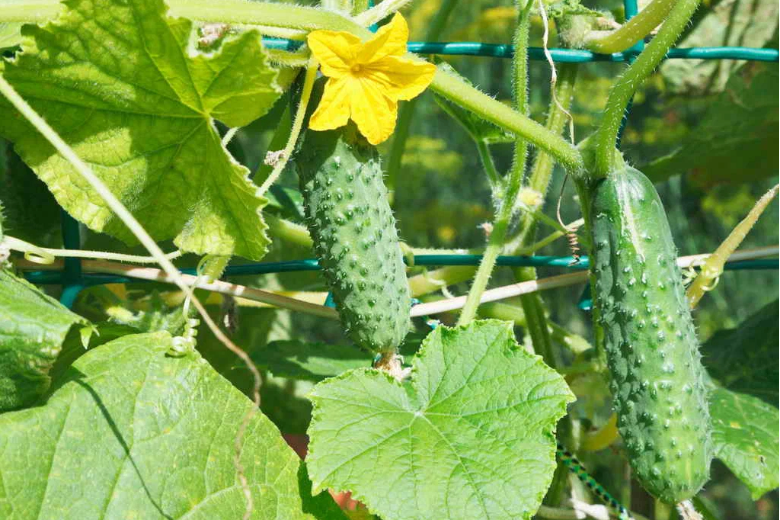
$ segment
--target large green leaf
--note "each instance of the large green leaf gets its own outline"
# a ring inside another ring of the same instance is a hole
[[[738,328],[716,332],[702,347],[703,359],[710,373],[723,387],[715,388],[710,398],[710,408],[713,425],[713,438],[716,454],[750,490],[754,499],[779,486],[777,468],[779,463],[778,426],[780,419],[777,406],[778,402],[778,301],[774,300],[741,323]]]
[[[0,517],[10,520],[37,518],[90,520],[94,519],[141,518],[146,520],[173,518],[234,520],[242,517],[246,505],[234,463],[234,443],[241,424],[252,403],[212,369],[196,352],[184,357],[168,357],[173,338],[166,332],[126,336],[99,347],[79,358],[66,373],[64,380],[43,406],[0,415]],[[270,421],[259,413],[252,417],[243,440],[240,459],[252,494],[254,509],[253,518],[286,520],[312,518],[303,511],[299,480],[300,461]],[[306,497],[306,509],[315,514],[316,504]]]
[[[7,271],[0,269],[0,412],[29,405],[46,392],[50,384],[49,372],[58,357],[67,334],[74,325],[81,325],[84,332],[82,339],[86,341],[91,328],[86,320],[72,312],[30,284]]]
[[[715,0],[703,4],[697,16],[701,18],[693,29],[677,46],[682,48],[701,47],[738,46],[758,48],[768,46],[776,36],[778,27],[778,2],[774,0]],[[704,92],[718,92],[723,89],[733,71],[741,65],[738,60],[686,60],[669,60],[662,65],[660,69],[668,88],[681,94],[694,95]]]
[[[267,201],[258,196],[245,168],[234,161],[221,144],[213,118],[233,127],[246,125],[266,112],[280,95],[275,72],[269,65],[256,30],[227,38],[214,54],[201,54],[193,47],[193,26],[189,20],[167,18],[162,0],[67,0],[65,9],[54,23],[23,27],[22,51],[14,60],[6,61],[3,74],[125,204],[157,241],[172,238],[181,249],[197,253],[234,254],[257,260],[264,255],[268,241],[259,211]],[[19,154],[47,184],[62,207],[90,227],[133,243],[134,237],[63,157],[4,101],[0,99],[0,132],[14,142]]]
[[[744,65],[732,75],[724,90],[708,109],[702,121],[693,131],[689,132],[677,150],[646,165],[641,168],[655,183],[677,174],[691,172],[690,180],[703,187],[722,182],[740,183],[778,175],[778,69],[776,64],[750,63]]]
[[[363,368],[319,383],[310,395],[315,408],[310,432],[311,442],[307,463],[316,492],[327,487],[349,491],[385,520],[418,519],[505,519],[530,518],[537,509],[551,481],[555,465],[554,427],[573,397],[561,376],[516,344],[510,322],[482,321],[452,329],[440,326],[427,337],[414,364],[410,383],[400,383],[384,372]]]
[[[767,404],[755,397],[721,388],[717,388],[709,399],[713,425],[713,441],[716,456],[723,461],[750,490],[753,498],[757,499],[765,493],[778,487],[778,466],[780,462],[777,452],[780,448],[778,444],[780,416],[776,407]]]
[[[778,300],[775,300],[741,323],[738,328],[718,331],[702,347],[703,360],[710,375],[727,388],[734,391],[753,395],[776,407],[778,403],[778,339],[779,329]]]

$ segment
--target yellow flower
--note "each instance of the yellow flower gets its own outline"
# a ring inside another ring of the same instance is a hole
[[[331,130],[345,125],[350,118],[356,123],[359,131],[374,145],[383,142],[392,134],[397,116],[397,101],[413,99],[428,87],[437,69],[434,65],[404,57],[408,35],[408,29],[405,19],[397,13],[390,23],[381,28],[371,39],[364,43],[358,37],[346,32],[320,30],[311,32],[307,39],[310,49],[321,65],[321,71],[328,78],[322,98],[309,123],[309,128],[316,130]]]

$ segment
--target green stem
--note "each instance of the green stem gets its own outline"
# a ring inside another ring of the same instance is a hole
[[[547,364],[553,367],[560,367],[560,361],[553,347],[542,300],[538,294],[529,294],[521,296],[521,304],[526,314],[529,325],[526,330],[531,338],[534,348],[544,359]],[[552,92],[546,124],[546,128],[557,135],[562,132],[568,117],[567,112],[570,108],[577,71],[577,64],[563,64],[558,69],[558,80]],[[540,151],[535,158],[528,181],[530,187],[545,196],[547,191],[554,164],[553,157]],[[519,244],[515,254],[521,251],[525,253],[535,240],[537,231],[537,221],[529,215],[524,219],[521,227]],[[526,281],[536,279],[536,270],[532,268],[518,268],[514,270],[517,281]]]
[[[386,18],[390,15],[398,11],[414,0],[384,0],[374,7],[362,13],[355,17],[355,20],[363,26],[369,26],[378,22]]]
[[[479,315],[484,317],[510,321],[514,322],[516,326],[523,328],[527,328],[527,318],[522,308],[514,305],[493,302],[484,304],[479,308]],[[586,339],[569,331],[552,321],[546,320],[547,325],[552,339],[570,349],[574,354],[578,354],[592,348]]]
[[[286,4],[263,2],[248,2],[244,0],[221,0],[217,2],[210,0],[168,0],[169,16],[182,17],[198,21],[245,25],[257,25],[307,31],[322,30],[347,31],[366,38],[368,31],[352,20],[332,11]]]
[[[307,68],[300,99],[288,140],[280,158],[270,174],[264,181],[256,193],[261,196],[266,192],[277,179],[285,167],[293,151],[301,131],[307,108],[318,70],[319,64],[315,57],[311,57]]]
[[[514,204],[521,185],[521,180],[519,174],[515,177],[509,180],[505,198],[501,202],[499,210],[484,253],[466,301],[459,318],[458,325],[466,325],[474,319],[482,294],[486,287],[493,270],[497,258],[504,246],[506,234],[514,208]]]
[[[677,0],[654,0],[635,16],[615,31],[605,36],[585,42],[587,48],[593,52],[606,54],[620,52],[626,50],[651,33],[665,18],[677,2]]]
[[[412,119],[419,97],[409,101],[401,106],[387,162],[387,175],[386,182],[388,189],[393,190],[401,168],[403,155],[409,134]],[[446,23],[458,0],[444,0],[429,26],[425,36],[425,41],[437,41],[444,29]]]
[[[482,139],[474,139],[478,154],[488,178],[493,193],[496,194],[502,185],[502,179],[497,170],[491,153],[487,144]]]
[[[525,158],[527,151],[527,142],[519,135],[515,145],[515,159],[506,181],[506,186],[485,251],[458,321],[458,325],[466,325],[474,319],[483,293],[491,276],[498,256],[504,248],[507,231],[516,207],[516,201],[520,190],[525,169]],[[515,39],[515,54],[513,59],[515,107],[519,114],[524,114],[528,111],[527,92],[527,70],[528,36],[530,28],[530,2],[520,10]]]
[[[354,16],[359,14],[365,11],[369,8],[369,0],[354,0],[353,2],[352,15]]]
[[[686,294],[690,308],[694,308],[705,293],[713,288],[714,281],[722,274],[725,263],[742,242],[766,208],[779,192],[777,184],[759,200],[744,219],[735,227],[726,239],[704,263],[700,273],[694,280]]]
[[[288,243],[307,248],[313,248],[313,243],[308,231],[305,226],[291,222],[269,213],[265,213],[264,218],[268,228],[269,234]]]
[[[436,74],[430,88],[442,96],[519,137],[525,138],[540,149],[550,154],[564,167],[572,171],[580,171],[583,167],[582,157],[576,147],[558,135],[551,132],[543,126],[530,118],[516,111],[509,108],[504,104],[471,86],[457,76],[439,69]]]
[[[699,4],[699,0],[678,0],[657,35],[639,55],[636,60],[614,84],[610,92],[603,119],[595,137],[596,157],[595,176],[604,176],[612,170],[615,160],[615,143],[623,116],[630,100],[635,92],[663,59],[670,48],[679,38]]]
[[[279,120],[273,135],[267,147],[267,151],[274,151],[283,149],[289,137],[293,125],[291,103],[287,102],[285,107]],[[256,183],[263,183],[269,177],[273,170],[273,166],[269,165],[262,159],[256,170],[250,177]]]
[[[518,23],[513,40],[515,51],[513,62],[512,82],[514,107],[519,113],[527,116],[529,112],[528,93],[528,43],[530,28],[530,14],[533,0],[525,0],[526,6],[521,5],[524,0],[515,1],[519,10]],[[520,136],[514,143],[512,167],[509,174],[510,178],[519,175],[521,179],[524,176],[528,149],[528,141]]]
[[[555,98],[550,100],[545,128],[555,135],[561,135],[569,117],[567,113],[571,107],[578,68],[578,64],[572,63],[557,64],[557,82],[555,86]],[[545,196],[547,192],[555,161],[553,156],[547,153],[539,152],[536,156],[530,172],[528,186]]]

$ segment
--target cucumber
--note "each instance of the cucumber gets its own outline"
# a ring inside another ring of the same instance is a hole
[[[409,331],[411,300],[395,220],[387,198],[387,191],[383,183],[380,159],[375,148],[367,143],[352,123],[342,129],[319,132],[309,130],[295,159],[298,171],[308,227],[314,243],[314,248],[343,324],[349,336],[358,345],[376,353],[393,353]]]
[[[663,502],[674,504],[693,496],[707,481],[712,453],[707,396],[695,329],[682,283],[681,272],[676,263],[677,254],[664,208],[652,183],[643,173],[620,162],[618,167],[605,178],[589,181],[586,186],[592,249],[591,260],[597,321],[604,331],[604,342],[611,379],[610,385],[618,419],[618,426],[636,477],[646,490]]]

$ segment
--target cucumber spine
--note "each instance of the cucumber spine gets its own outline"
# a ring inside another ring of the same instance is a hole
[[[707,395],[697,337],[676,260],[677,254],[664,208],[651,181],[640,172],[620,162],[606,178],[580,181],[585,192],[592,248],[591,261],[597,324],[602,328],[618,425],[636,477],[646,490],[662,501],[675,504],[693,496],[707,481],[712,452]]]
[[[351,123],[343,129],[322,132],[308,131],[295,161],[304,199],[307,225],[314,243],[314,248],[343,324],[349,336],[356,344],[373,352],[390,353],[395,351],[409,331],[411,300],[394,216],[390,207],[382,177],[381,163],[376,148],[368,144]]]

